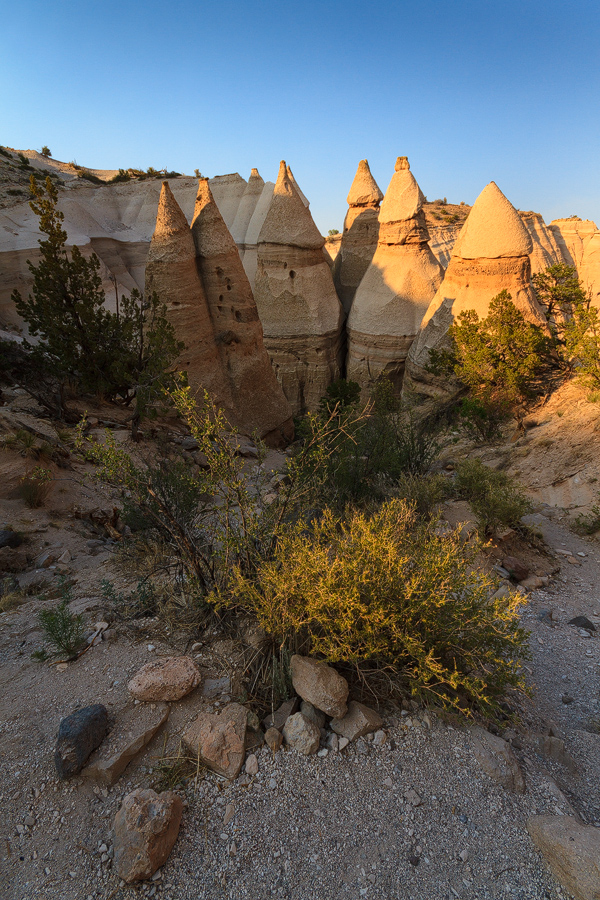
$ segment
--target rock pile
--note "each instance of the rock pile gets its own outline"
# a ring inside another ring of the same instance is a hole
[[[264,333],[264,340],[278,379],[295,415],[316,408],[328,385],[339,376],[342,350],[342,328],[343,313],[323,251],[324,241],[290,177],[286,164],[282,161],[271,204],[261,229],[258,242],[258,265],[255,282],[255,298]]]
[[[360,161],[356,174],[347,197],[347,201],[349,208],[345,218],[342,237],[333,270],[335,286],[346,315],[349,314],[356,291],[371,262],[377,246],[379,231],[379,208],[383,195],[371,173],[367,159]]]
[[[366,389],[385,373],[399,387],[402,380],[405,359],[427,309],[442,279],[442,269],[428,245],[429,237],[423,209],[424,198],[412,173],[406,157],[398,157],[396,169],[380,208],[378,244],[370,265],[355,294],[347,325],[348,347],[347,376]]]
[[[458,314],[473,308],[481,318],[486,316],[492,299],[505,289],[510,293],[513,302],[529,320],[544,325],[545,319],[531,286],[531,264],[529,255],[532,251],[532,239],[520,216],[495,183],[491,182],[479,195],[461,231],[443,280],[424,317],[418,335],[410,349],[406,366],[404,390],[437,397],[454,389],[446,379],[437,378],[427,371],[430,350],[443,347],[447,341],[448,329]]]

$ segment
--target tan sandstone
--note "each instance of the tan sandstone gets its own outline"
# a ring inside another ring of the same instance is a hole
[[[178,836],[183,809],[183,801],[178,795],[172,792],[157,793],[150,789],[138,789],[127,795],[115,817],[114,824],[114,865],[119,877],[127,883],[148,879],[165,863]]]
[[[574,817],[565,816],[536,815],[527,820],[527,829],[534,843],[545,859],[557,879],[564,888],[578,900],[598,900],[600,896],[600,829],[582,823]]]
[[[192,660],[188,656],[170,657],[153,661],[143,666],[128,684],[128,690],[135,699],[142,701],[175,701],[180,699],[198,686],[201,680],[200,672]]]
[[[335,669],[324,662],[308,657],[304,657],[296,654],[292,656],[290,663],[293,688],[299,696],[327,715],[341,719],[347,712],[347,701],[349,689],[346,679],[339,675]]]
[[[257,433],[269,446],[283,446],[293,438],[292,411],[275,376],[263,339],[263,331],[251,287],[245,272],[235,243],[213,199],[208,179],[200,179],[194,217],[191,229],[196,249],[198,265],[204,289],[221,366],[229,381],[230,405],[226,412],[231,425],[247,434]]]
[[[347,197],[347,201],[349,208],[345,218],[342,237],[333,270],[335,286],[346,315],[349,313],[357,289],[371,262],[377,246],[379,231],[379,208],[383,195],[373,177],[366,159],[360,161],[356,174]]]
[[[386,375],[399,387],[402,381],[405,359],[425,313],[442,279],[442,269],[428,245],[429,236],[423,209],[424,198],[405,157],[398,157],[395,171],[379,210],[379,231],[377,247],[370,265],[356,291],[347,323],[348,346],[347,377],[359,383],[362,389],[371,387],[380,376]]]
[[[549,227],[553,234],[567,264],[575,266],[586,289],[591,291],[593,304],[600,307],[600,231],[593,220],[583,220],[574,216],[567,219],[558,219],[551,222]]]
[[[230,779],[236,778],[244,762],[248,711],[238,703],[231,703],[219,713],[214,713],[207,709],[200,712],[184,733],[183,740],[194,756],[210,769]]]
[[[258,244],[258,263],[255,281],[255,298],[263,328],[265,344],[278,379],[295,415],[316,408],[328,385],[339,376],[342,350],[342,331],[343,312],[335,290],[330,269],[323,256],[324,241],[288,174],[286,164],[282,162],[269,209],[261,229]]]
[[[240,256],[243,260],[245,249],[246,237],[249,225],[263,191],[265,184],[257,169],[253,168],[249,179],[237,210],[235,218],[230,229],[231,235],[238,246],[240,252]]]
[[[488,314],[490,301],[504,289],[510,293],[513,302],[529,321],[545,324],[544,314],[537,302],[531,283],[531,263],[532,239],[519,214],[495,183],[491,182],[479,195],[454,246],[453,254],[443,280],[424,317],[418,335],[409,351],[403,391],[435,396],[451,393],[456,389],[447,379],[435,377],[426,370],[431,349],[439,349],[446,346],[448,329],[458,315],[465,310],[474,309],[481,318]]]

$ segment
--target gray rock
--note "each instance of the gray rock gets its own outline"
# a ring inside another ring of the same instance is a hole
[[[535,736],[536,741],[538,748],[543,755],[558,762],[568,768],[571,773],[577,774],[578,770],[576,762],[566,749],[564,741],[555,736],[549,735],[540,735]]]
[[[476,726],[470,729],[473,740],[474,755],[481,768],[487,775],[507,789],[519,793],[525,793],[525,780],[519,764],[509,744],[501,738],[491,734],[484,729]]]
[[[7,529],[5,530],[0,530],[0,549],[6,547],[14,549],[20,546],[24,540],[21,535],[11,529]]]
[[[288,745],[300,753],[307,755],[311,755],[317,752],[319,748],[320,738],[320,730],[314,723],[300,712],[298,712],[288,718],[283,729],[283,734]]]
[[[111,786],[117,781],[128,765],[143,749],[165,723],[169,715],[170,707],[164,703],[141,704],[127,708],[118,715],[115,725],[106,739],[82,771],[82,776],[96,780]]]
[[[300,705],[300,712],[313,722],[319,729],[323,728],[325,725],[326,718],[324,714],[315,708],[312,704],[307,701],[303,701]]]
[[[346,714],[349,689],[346,679],[339,675],[335,669],[323,662],[309,657],[294,655],[291,659],[291,670],[293,687],[301,698],[328,715],[340,718]]]
[[[294,697],[293,699],[285,701],[275,712],[266,717],[263,721],[263,725],[267,730],[272,727],[281,730],[284,726],[288,718],[295,713],[298,708],[299,701],[297,697]]]
[[[535,845],[542,854],[556,878],[564,888],[578,900],[597,900],[600,896],[600,829],[581,824],[575,817],[540,815],[531,817],[527,823],[527,829]]]
[[[580,615],[571,619],[568,623],[569,625],[584,629],[590,631],[595,631],[597,630],[594,624],[585,616]]]
[[[84,708],[63,719],[60,723],[54,757],[55,766],[59,777],[64,780],[79,773],[90,755],[101,743],[105,736],[108,726],[108,714],[106,708],[100,704],[95,704]]]
[[[331,729],[337,734],[346,738],[350,741],[355,740],[371,732],[377,731],[382,726],[383,721],[377,712],[362,704],[356,701],[350,701],[346,715],[340,718],[334,718],[331,722]]]

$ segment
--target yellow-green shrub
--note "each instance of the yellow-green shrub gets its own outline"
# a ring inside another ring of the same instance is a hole
[[[492,716],[507,688],[524,688],[518,659],[526,654],[526,634],[518,623],[519,595],[494,598],[494,580],[473,568],[477,547],[463,545],[458,534],[436,535],[433,522],[423,523],[410,505],[401,499],[387,502],[372,517],[355,511],[342,520],[328,511],[309,533],[301,523],[280,537],[274,559],[263,561],[253,579],[235,572],[231,592],[218,598],[220,606],[240,606],[252,612],[275,642],[361,671],[383,669],[396,680],[404,682],[413,695],[449,707],[470,708]]]

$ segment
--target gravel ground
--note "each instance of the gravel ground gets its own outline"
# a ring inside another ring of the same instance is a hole
[[[586,554],[579,565],[561,561],[562,571],[544,591],[533,592],[523,614],[531,633],[531,678],[537,689],[524,711],[522,728],[508,734],[526,775],[526,794],[510,794],[482,772],[474,756],[471,732],[419,710],[383,709],[387,739],[381,746],[363,739],[342,751],[308,759],[291,752],[258,751],[259,771],[254,779],[243,774],[231,785],[208,773],[195,790],[189,785],[181,831],[175,848],[156,881],[139,886],[123,886],[111,868],[111,824],[123,796],[132,788],[152,786],[152,770],[165,738],[159,735],[111,790],[80,779],[61,784],[55,777],[52,758],[58,722],[78,705],[104,701],[113,712],[126,702],[126,681],[149,657],[147,640],[127,641],[120,637],[93,650],[64,672],[32,662],[30,655],[42,638],[35,626],[36,601],[0,616],[0,838],[0,897],[10,900],[113,900],[149,896],[173,900],[229,900],[279,897],[294,900],[324,900],[328,897],[418,900],[525,898],[539,900],[566,898],[530,841],[524,825],[532,813],[579,814],[586,823],[600,825],[600,736],[591,730],[599,717],[600,629],[590,640],[566,623],[573,615],[600,616],[600,556],[597,544],[579,540],[553,520],[543,525],[550,547]],[[551,731],[562,738],[579,771],[540,755],[535,735]],[[170,747],[196,711],[198,700],[193,694],[173,707],[168,726]],[[156,639],[156,653],[167,653],[168,643]],[[543,610],[552,610],[557,625],[551,627]]]

